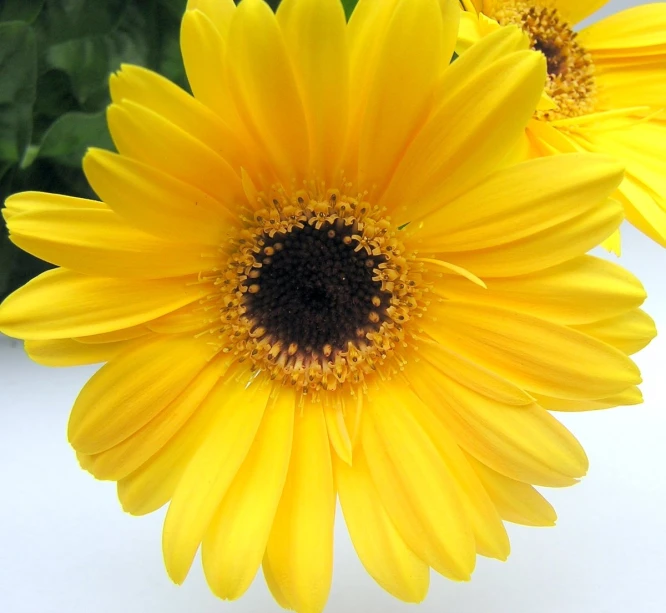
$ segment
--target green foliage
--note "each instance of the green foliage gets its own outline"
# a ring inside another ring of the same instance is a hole
[[[342,3],[344,7],[347,18],[348,20],[356,5],[358,2],[358,0],[342,0]]]
[[[124,63],[138,64],[157,71],[183,87],[187,86],[178,43],[179,24],[187,0],[1,0],[0,5],[0,170],[0,202],[13,193],[30,190],[45,191],[95,199],[81,171],[81,159],[89,146],[114,148],[105,121],[105,109],[109,102],[108,77]],[[50,266],[15,248],[8,239],[4,223],[0,226],[0,298]]]

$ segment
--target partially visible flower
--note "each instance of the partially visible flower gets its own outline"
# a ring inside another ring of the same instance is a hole
[[[505,164],[541,96],[546,70],[544,57],[518,47],[523,36],[513,27],[487,38],[450,66],[460,12],[454,0],[361,0],[348,26],[339,0],[284,0],[276,16],[261,0],[196,0],[183,18],[181,45],[194,98],[154,73],[128,65],[112,77],[108,123],[119,153],[91,150],[83,161],[86,175],[102,202],[34,192],[8,198],[5,214],[14,243],[61,268],[45,273],[11,295],[0,308],[0,331],[24,340],[33,360],[54,366],[107,362],[84,387],[73,406],[68,434],[82,466],[97,478],[117,481],[119,497],[126,511],[141,516],[169,503],[162,537],[167,572],[177,583],[184,582],[199,546],[209,587],[221,598],[236,599],[246,591],[260,567],[278,603],[302,613],[321,612],[331,586],[337,496],[359,558],[377,583],[400,599],[418,603],[428,591],[430,568],[454,580],[469,580],[478,554],[504,560],[510,549],[503,521],[552,526],[556,513],[532,485],[566,487],[585,474],[588,460],[580,444],[548,411],[590,410],[641,402],[639,371],[630,357],[654,337],[653,321],[639,308],[646,295],[637,279],[620,267],[585,254],[621,224],[623,207],[608,198],[622,178],[622,166],[607,156],[576,154]]]
[[[576,32],[574,26],[604,5],[608,0],[460,0],[464,8],[457,51],[463,52],[470,43],[488,34],[500,26],[518,25],[527,33],[531,47],[542,52],[547,59],[548,75],[544,91],[552,104],[541,106],[528,126],[523,154],[530,156],[576,151],[602,152],[615,156],[626,164],[626,175],[615,196],[623,204],[628,221],[646,235],[661,245],[666,245],[666,3],[647,4],[628,9],[601,20]],[[619,255],[619,230],[604,245]]]

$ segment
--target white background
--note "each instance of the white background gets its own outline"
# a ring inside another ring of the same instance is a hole
[[[164,510],[142,519],[125,515],[116,500],[114,484],[98,482],[80,469],[66,441],[65,431],[71,403],[94,368],[50,369],[32,364],[25,356],[20,343],[0,338],[1,401],[0,412],[0,613],[268,613],[278,610],[260,576],[240,602],[224,604],[209,593],[198,561],[184,586],[176,587],[167,578],[161,558],[161,526]],[[433,574],[430,593],[418,612],[481,613],[661,613],[666,610],[666,483],[665,338],[658,339],[636,357],[644,375],[645,405],[596,413],[560,415],[563,422],[580,438],[591,460],[589,475],[577,487],[545,492],[559,513],[557,528],[539,529],[508,525],[513,549],[507,564],[480,558],[472,582],[458,585]],[[355,555],[339,513],[336,529],[335,575],[327,612],[402,613],[414,608],[390,598],[366,574]],[[666,252],[630,228],[625,228],[622,264],[641,277],[650,295],[646,308],[661,330],[666,330]],[[616,11],[623,3],[611,2],[604,12]]]

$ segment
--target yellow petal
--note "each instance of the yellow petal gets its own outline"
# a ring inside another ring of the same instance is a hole
[[[330,450],[323,411],[320,404],[306,404],[295,419],[292,455],[287,478],[269,538],[265,556],[264,567],[268,565],[277,590],[276,599],[283,597],[294,610],[304,613],[321,613],[328,597],[332,577],[333,555],[333,529],[335,513],[335,497]]]
[[[413,0],[399,3],[391,18],[378,52],[379,58],[369,85],[368,98],[360,135],[358,167],[359,190],[367,189],[372,193],[380,193],[395,168],[400,156],[425,120],[432,103],[432,89],[441,70],[442,43],[443,31],[439,6],[437,0]]]
[[[98,479],[116,481],[122,479],[139,468],[165,446],[178,432],[196,411],[228,367],[228,360],[215,360],[208,363],[203,369],[183,390],[176,398],[155,415],[142,427],[119,443],[100,453],[89,456],[86,469]],[[155,410],[155,407],[143,406],[144,410]],[[133,405],[135,411],[137,402],[132,397]],[[117,393],[117,389],[112,389],[111,394]],[[120,410],[126,410],[127,406],[123,405]],[[138,369],[143,374],[145,368]],[[102,424],[105,429],[108,424]],[[146,392],[150,391],[146,385]],[[103,401],[107,401],[106,396]]]
[[[651,317],[641,309],[635,309],[611,318],[575,326],[576,329],[601,341],[607,343],[629,355],[636,353],[648,345],[657,333],[655,323]]]
[[[127,100],[148,108],[217,152],[235,168],[245,165],[254,168],[253,156],[248,156],[246,145],[239,134],[233,131],[221,118],[199,101],[162,76],[138,66],[123,65],[121,70],[110,77],[110,89],[113,102],[118,103]],[[207,79],[210,84],[215,83],[216,79]],[[210,65],[206,61],[204,64],[208,70]]]
[[[309,129],[309,145],[312,157],[311,166],[316,176],[322,178],[329,184],[337,178],[347,131],[349,108],[349,56],[345,16],[342,4],[337,0],[285,0],[279,4],[277,16],[304,103]]]
[[[407,228],[411,241],[423,252],[452,252],[485,249],[517,241],[567,222],[605,201],[623,178],[623,166],[613,158],[588,154],[571,154],[532,160],[498,171],[473,188]]]
[[[308,129],[303,105],[282,35],[273,12],[263,0],[244,0],[235,12],[230,28],[228,43],[229,65],[230,83],[237,109],[250,133],[264,150],[284,185],[290,185],[293,180],[307,178],[310,159]]]
[[[3,216],[7,222],[13,217],[22,213],[33,213],[45,211],[64,211],[90,209],[108,210],[107,204],[99,201],[43,192],[27,191],[14,194],[8,197],[2,210]]]
[[[581,332],[528,315],[492,306],[461,302],[432,302],[427,311],[428,317],[424,322],[424,328],[434,339],[454,351],[458,351],[472,360],[525,389],[557,397],[573,399],[600,398],[620,391],[641,381],[639,370],[629,358],[618,350]]]
[[[80,392],[71,413],[68,428],[68,439],[76,450],[86,454],[92,454],[104,451],[126,439],[145,425],[173,402],[190,384],[205,366],[212,353],[211,348],[204,343],[189,338],[169,337],[159,337],[148,341],[137,344],[97,371]],[[169,377],[163,376],[168,371]]]
[[[468,580],[474,568],[476,556],[474,536],[453,478],[434,444],[411,413],[408,405],[396,389],[374,390],[368,401],[368,411],[364,412],[361,437],[365,456],[380,499],[400,535],[417,556],[438,572],[454,580]]]
[[[381,502],[376,488],[370,476],[366,460],[361,449],[354,453],[354,461],[352,467],[334,457],[335,480],[345,521],[356,552],[366,570],[381,587],[397,598],[406,602],[421,602],[426,596],[429,585],[429,568],[405,543],[395,528]]]
[[[194,10],[188,10],[183,17],[181,24],[180,45],[188,81],[195,97],[218,115],[224,123],[237,131],[239,120],[234,101],[230,89],[227,71],[228,43],[228,31],[235,12],[235,7],[229,10],[223,10],[221,14],[214,16],[198,7]],[[225,0],[217,3],[221,6],[230,4]]]
[[[554,526],[557,516],[554,509],[536,489],[530,485],[509,478],[493,470],[473,457],[468,455],[468,460],[474,469],[503,519],[514,523],[531,526]]]
[[[612,14],[588,26],[580,32],[578,40],[584,48],[597,52],[614,52],[619,55],[623,50],[633,48],[643,49],[651,47],[656,47],[655,51],[663,54],[666,50],[666,39],[663,34],[666,27],[666,6],[662,3],[649,3],[639,6],[635,6]],[[596,4],[606,4],[600,0],[596,0]]]
[[[226,227],[237,224],[237,219],[226,210],[223,205],[196,187],[181,182],[152,167],[110,152],[91,148],[83,159],[84,172],[93,189],[112,209],[131,224],[144,231],[177,242],[190,242],[196,245],[220,245],[225,239]]]
[[[144,515],[155,511],[170,500],[187,466],[218,419],[224,399],[232,394],[234,377],[238,377],[238,370],[234,370],[216,384],[216,392],[208,395],[191,417],[166,444],[141,466],[127,476],[118,481],[118,496],[124,510],[133,515]]]
[[[476,393],[434,370],[429,364],[425,363],[406,371],[406,376],[413,389],[425,404],[429,406],[449,431],[463,450],[502,474],[519,481],[557,487],[571,485],[586,473],[588,466],[586,455],[577,440],[554,418],[546,411],[535,404],[523,406],[506,405]]]
[[[646,298],[646,292],[638,279],[622,267],[596,257],[587,255],[571,259],[557,266],[526,275],[502,278],[492,278],[487,281],[487,290],[478,289],[465,281],[451,276],[436,279],[433,286],[433,293],[449,300],[460,300],[490,305],[521,312],[563,325],[582,324],[619,315],[640,306]]]
[[[154,167],[169,175],[201,190],[225,206],[228,210],[232,210],[245,200],[240,178],[240,167],[234,168],[215,151],[173,123],[151,110],[130,100],[125,100],[109,106],[107,110],[107,121],[111,135],[119,153]]]
[[[474,534],[477,552],[482,555],[506,561],[510,550],[509,539],[503,524],[492,502],[451,434],[436,417],[431,410],[422,404],[415,394],[409,405],[414,415],[437,449],[455,483],[462,504]]]
[[[643,403],[643,397],[639,388],[635,386],[631,386],[622,392],[602,399],[579,401],[567,400],[537,395],[535,393],[535,400],[544,408],[551,411],[575,412],[599,410],[623,406],[637,405]]]
[[[56,339],[52,340],[26,340],[25,345],[25,351],[32,360],[41,365],[55,367],[68,367],[105,362],[110,360],[128,347],[129,342],[120,342],[104,344],[86,345],[71,339]]]
[[[380,203],[388,207],[396,224],[400,225],[422,217],[443,205],[479,182],[480,178],[494,170],[522,135],[540,97],[545,77],[545,60],[542,55],[529,51],[521,51],[506,56],[477,73],[460,89],[444,99],[406,151]]]
[[[210,292],[210,288],[187,277],[153,280],[116,279],[86,276],[63,269],[54,269],[41,274],[7,297],[0,308],[0,330],[10,336],[34,340],[44,340],[93,335],[126,328],[143,323],[198,300]]]
[[[324,405],[324,414],[330,443],[339,458],[346,463],[351,465],[352,461],[352,455],[353,443],[345,421],[344,406],[342,403],[333,403]]]
[[[436,342],[420,342],[418,354],[413,357],[421,356],[443,373],[452,378],[462,385],[468,387],[478,393],[489,397],[501,403],[519,406],[533,403],[531,396],[521,389],[488,369]]]
[[[182,476],[175,491],[166,516],[163,533],[163,553],[168,574],[175,583],[181,584],[186,577],[195,555],[215,513],[250,449],[262,419],[270,391],[270,386],[259,383],[247,386],[240,382],[230,379],[229,384],[215,387],[205,402],[218,404],[218,415],[205,434]]]
[[[624,211],[621,204],[614,200],[608,200],[572,219],[520,240],[484,250],[464,251],[439,254],[448,261],[468,270],[489,282],[492,277],[507,277],[532,273],[552,267],[584,254],[599,244],[616,230],[624,219]]]
[[[32,211],[13,215],[8,225],[12,242],[26,251],[44,260],[77,272],[99,276],[146,278],[165,278],[197,273],[210,267],[218,255],[216,251],[208,249],[208,258],[201,246],[175,243],[163,240],[134,228],[111,210],[99,208],[61,209],[40,208]]]
[[[292,390],[282,390],[273,404],[269,403],[252,447],[211,522],[202,544],[202,559],[207,581],[212,591],[220,598],[234,600],[243,595],[253,580],[261,564],[277,507],[281,497],[290,460],[295,410],[295,399]]]

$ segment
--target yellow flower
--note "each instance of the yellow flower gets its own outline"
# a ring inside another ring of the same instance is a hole
[[[573,151],[587,151],[611,154],[626,163],[626,176],[614,197],[623,204],[628,221],[658,244],[666,246],[666,91],[666,3],[645,4],[619,12],[576,32],[573,27],[606,4],[608,0],[460,0],[467,13],[463,13],[458,51],[463,51],[472,42],[488,34],[501,25],[519,25],[527,34],[531,47],[542,52],[547,58],[548,74],[544,91],[552,103],[539,109],[529,125],[521,154],[533,157]],[[620,255],[619,231],[604,243],[606,247]]]
[[[622,207],[608,198],[622,178],[622,167],[608,157],[574,153],[505,166],[506,155],[520,138],[542,93],[545,58],[520,46],[520,31],[506,28],[448,66],[456,41],[459,10],[454,0],[361,1],[347,26],[339,0],[284,0],[276,17],[262,0],[191,2],[183,21],[181,45],[194,98],[145,68],[126,66],[111,78],[110,129],[119,154],[92,149],[83,160],[86,175],[102,202],[34,192],[9,197],[4,213],[15,244],[58,266],[12,294],[0,308],[0,330],[22,340],[34,361],[54,366],[107,362],[80,391],[67,430],[82,466],[100,479],[117,481],[121,504],[131,515],[147,514],[170,502],[162,535],[165,564],[172,580],[182,583],[201,544],[205,575],[215,595],[232,600],[244,594],[259,568],[280,605],[307,613],[323,610],[332,580],[334,514],[338,496],[355,549],[371,576],[390,593],[406,601],[421,601],[427,592],[430,568],[455,580],[469,580],[478,554],[505,560],[510,548],[503,521],[552,526],[556,514],[532,485],[563,487],[586,473],[587,459],[578,441],[548,412],[596,409],[640,402],[639,371],[629,357],[654,337],[652,320],[638,308],[646,297],[640,283],[625,269],[585,254],[614,231],[623,219]]]

